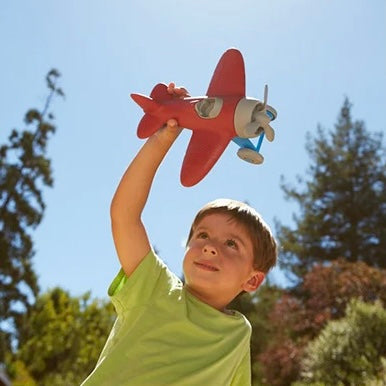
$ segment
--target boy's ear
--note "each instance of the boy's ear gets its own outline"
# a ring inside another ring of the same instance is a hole
[[[259,271],[255,271],[254,275],[243,285],[243,290],[247,292],[252,292],[256,290],[261,284],[263,281],[265,277],[265,275],[263,272]]]

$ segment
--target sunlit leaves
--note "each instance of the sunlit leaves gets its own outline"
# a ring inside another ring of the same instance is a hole
[[[378,301],[384,305],[386,301],[386,271],[371,267],[361,262],[351,263],[341,259],[328,264],[318,264],[304,276],[302,283],[297,287],[284,293],[278,300],[271,311],[269,322],[275,332],[276,332],[266,350],[259,356],[259,360],[264,364],[265,377],[269,385],[285,385],[296,380],[299,375],[301,360],[304,348],[308,342],[316,337],[329,321],[338,319],[343,317],[347,306],[352,298],[358,298],[365,302],[371,303]]]
[[[307,345],[306,354],[302,362],[303,369],[302,373],[305,384],[317,381],[324,382],[325,384],[346,385],[370,384],[371,380],[382,382],[386,381],[385,365],[386,355],[386,311],[380,302],[373,304],[367,304],[353,299],[348,306],[346,316],[340,320],[329,322],[316,339]]]
[[[30,376],[40,385],[73,385],[80,384],[93,369],[116,316],[110,303],[91,299],[89,293],[79,297],[73,297],[67,292],[58,287],[38,296],[34,305],[30,308],[29,312],[24,314],[20,326],[20,335],[19,348],[9,366],[11,370],[15,363],[22,363]],[[11,375],[15,378],[19,377],[16,370]]]
[[[0,284],[0,301],[1,305],[0,326],[0,362],[4,360],[4,353],[10,350],[11,335],[13,342],[17,342],[18,336],[17,323],[21,316],[28,308],[38,292],[38,285],[36,275],[32,268],[32,258],[34,254],[31,231],[39,225],[43,217],[45,206],[42,193],[45,186],[52,186],[53,180],[50,160],[46,155],[48,140],[55,131],[55,127],[48,109],[54,96],[64,94],[57,86],[59,74],[56,70],[51,70],[46,78],[49,92],[44,109],[40,111],[34,108],[27,111],[24,120],[27,127],[23,130],[13,129],[8,138],[8,143],[0,146]]]

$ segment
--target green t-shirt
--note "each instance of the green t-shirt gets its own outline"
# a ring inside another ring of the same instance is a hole
[[[96,366],[94,370],[84,382],[82,386],[107,385],[155,386],[161,385],[198,386],[221,386],[226,385],[247,386],[251,384],[250,373],[250,345],[251,325],[243,315],[235,311],[231,314],[225,314],[200,301],[187,291],[178,277],[172,273],[151,250],[129,278],[121,270],[111,284],[108,291],[117,313],[117,318]]]

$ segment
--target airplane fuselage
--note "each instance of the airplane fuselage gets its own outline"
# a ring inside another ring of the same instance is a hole
[[[243,97],[238,96],[228,96],[222,99],[222,103],[221,110],[216,117],[212,118],[206,117],[201,117],[197,111],[196,105],[201,101],[207,99],[207,97],[199,97],[185,98],[180,100],[176,100],[157,102],[159,107],[154,110],[145,112],[160,119],[160,120],[165,122],[172,117],[178,121],[180,126],[189,129],[219,132],[220,131],[224,136],[226,130],[228,138],[231,138],[237,136],[234,123],[235,110],[238,103]]]

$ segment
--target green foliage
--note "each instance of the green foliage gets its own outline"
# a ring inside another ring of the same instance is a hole
[[[55,127],[52,122],[52,114],[47,112],[54,95],[63,95],[62,90],[55,85],[60,74],[55,70],[51,70],[46,77],[49,93],[43,112],[31,108],[25,115],[26,130],[13,129],[8,138],[8,143],[0,146],[0,296],[0,362],[4,360],[4,354],[11,349],[11,341],[17,339],[17,324],[22,315],[38,292],[38,286],[36,274],[33,270],[31,261],[34,254],[30,230],[36,228],[42,220],[45,207],[42,195],[42,186],[52,186],[53,182],[50,160],[46,156],[46,148],[48,140],[55,131]]]
[[[264,378],[269,385],[287,385],[299,378],[300,364],[304,348],[310,340],[315,338],[330,320],[338,319],[344,316],[347,305],[352,297],[359,298],[366,302],[373,302],[377,300],[386,304],[386,271],[370,267],[361,262],[350,263],[342,258],[327,265],[321,264],[314,266],[312,270],[306,274],[300,285],[283,293],[272,308],[268,322],[276,333],[270,336],[271,341],[258,358],[263,367]]]
[[[303,376],[305,382],[322,382],[326,385],[350,385],[369,384],[366,382],[386,381],[386,312],[381,303],[369,304],[353,299],[348,306],[346,316],[340,320],[329,322],[317,338],[308,345],[303,363]]]
[[[111,328],[115,317],[111,304],[94,300],[92,302],[88,293],[80,297],[71,297],[66,291],[56,288],[39,296],[36,302],[24,316],[21,331],[18,351],[9,362],[9,371],[12,377],[16,379],[20,378],[20,373],[15,366],[22,363],[28,373],[39,385],[78,385],[91,372],[94,367]]]
[[[37,384],[26,368],[25,364],[21,361],[20,360],[16,360],[10,364],[8,369],[10,374],[13,376],[12,385],[13,386],[37,386]]]
[[[372,134],[366,130],[364,123],[360,121],[353,122],[350,115],[351,106],[347,99],[342,106],[335,130],[327,132],[319,127],[315,138],[309,136],[306,148],[311,159],[311,164],[308,170],[309,179],[304,180],[298,176],[298,185],[304,189],[282,184],[286,199],[291,199],[298,203],[300,208],[300,215],[294,216],[295,230],[277,223],[278,237],[283,250],[281,258],[282,266],[299,277],[311,269],[315,263],[330,261],[342,257],[352,262],[361,261],[373,266],[381,268],[386,268],[386,171],[385,150],[382,145],[382,133]]]

